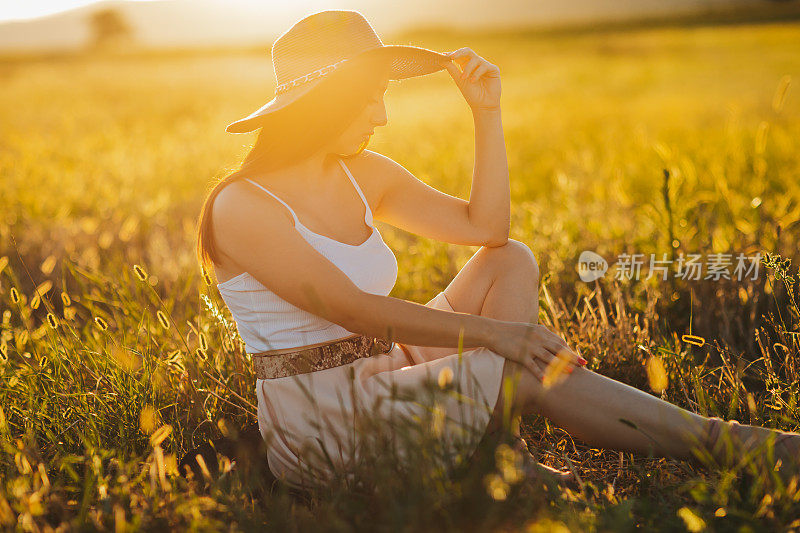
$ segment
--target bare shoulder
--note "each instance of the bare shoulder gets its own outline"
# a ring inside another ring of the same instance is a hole
[[[395,169],[400,165],[390,157],[374,151],[365,149],[358,155],[352,158],[351,161],[360,168],[378,173],[389,170]]]
[[[271,227],[286,220],[290,224],[294,223],[291,216],[279,202],[253,185],[243,180],[237,180],[224,187],[218,194],[212,207],[212,225],[215,238],[221,245],[225,240],[235,237],[243,222],[257,220],[266,227]]]
[[[352,168],[354,176],[358,181],[373,206],[378,206],[386,191],[396,179],[399,174],[407,171],[403,166],[388,156],[374,151],[365,149],[358,155],[350,159],[348,163]]]

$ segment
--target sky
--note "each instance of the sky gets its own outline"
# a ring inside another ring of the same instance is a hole
[[[606,20],[658,15],[714,6],[718,8],[758,1],[756,0],[491,0],[349,0],[106,0],[104,4],[117,9],[131,26],[139,45],[147,47],[238,45],[263,45],[284,31],[303,16],[327,9],[353,9],[362,13],[383,37],[412,27],[496,28],[592,21],[599,24]],[[97,0],[0,0],[0,51],[19,50],[53,50],[82,49],[91,38],[91,27],[87,21]]]
[[[51,14],[98,2],[99,0],[0,0],[0,22],[19,20],[26,20]],[[226,4],[234,4],[234,7],[248,6],[262,9],[279,7],[281,3],[302,4],[314,4],[319,2],[312,0],[224,0]],[[635,0],[619,0],[619,3],[635,3]],[[529,0],[543,5],[547,2],[531,0]],[[145,2],[153,0],[131,0],[139,2]],[[698,3],[703,3],[703,0],[693,0]],[[712,4],[713,0],[704,0]],[[586,2],[575,2],[579,4]],[[393,3],[389,0],[388,4]]]
[[[95,3],[100,0],[0,0],[0,22],[20,20],[27,20]],[[285,0],[224,0],[229,4],[260,5],[266,5],[278,3]],[[145,2],[152,0],[132,0],[130,1]]]
[[[29,19],[62,11],[93,3],[97,0],[0,0],[0,21]],[[135,0],[138,1],[148,1],[146,0]]]

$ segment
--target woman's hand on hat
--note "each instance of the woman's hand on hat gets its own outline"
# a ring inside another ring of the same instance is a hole
[[[501,86],[499,68],[480,56],[468,47],[465,47],[447,54],[451,60],[445,63],[445,67],[459,88],[468,104],[473,111],[490,109],[495,110],[500,108]]]

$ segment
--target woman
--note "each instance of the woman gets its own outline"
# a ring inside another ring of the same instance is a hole
[[[241,168],[217,184],[206,199],[199,225],[198,253],[205,265],[213,265],[222,293],[256,366],[259,431],[270,444],[267,455],[270,469],[290,485],[300,488],[310,481],[300,474],[301,453],[311,440],[333,448],[352,422],[348,417],[359,401],[375,401],[391,383],[410,387],[448,368],[464,391],[477,382],[471,393],[477,407],[466,415],[455,402],[444,406],[448,418],[490,434],[501,427],[507,392],[515,412],[541,414],[593,446],[691,459],[694,446],[706,447],[717,460],[727,460],[719,441],[733,442],[736,453],[747,452],[776,436],[775,455],[783,460],[783,473],[800,449],[800,436],[703,417],[583,368],[584,362],[560,337],[538,324],[538,266],[528,246],[509,238],[509,181],[501,119],[499,69],[466,47],[446,55],[410,46],[384,46],[364,17],[353,11],[325,11],[302,19],[276,40],[271,51],[277,82],[276,97],[254,113],[228,126],[228,132],[262,131]],[[382,95],[390,81],[442,70],[448,71],[472,112],[475,128],[475,166],[469,203],[428,187],[391,159],[365,149],[374,128],[388,123]],[[482,246],[448,286],[424,306],[388,296],[397,278],[397,261],[373,224],[374,218],[430,238],[458,244]],[[561,361],[568,377],[547,388],[542,383],[546,369]],[[326,422],[324,429],[305,418],[309,390]],[[354,459],[340,454],[337,465]],[[413,412],[412,401],[400,408]],[[456,351],[461,341],[463,359]]]

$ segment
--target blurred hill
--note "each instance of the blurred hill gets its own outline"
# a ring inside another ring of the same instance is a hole
[[[93,38],[89,20],[99,10],[115,10],[130,25],[137,46],[144,48],[197,47],[252,45],[269,45],[279,33],[310,12],[333,8],[329,3],[314,0],[298,5],[289,2],[259,3],[245,0],[167,0],[143,2],[108,0],[49,16],[0,24],[0,52],[74,51],[88,47]],[[644,17],[669,17],[691,14],[713,16],[745,7],[753,12],[772,9],[779,4],[797,6],[798,1],[742,0],[569,0],[510,0],[488,3],[477,0],[406,0],[401,3],[371,0],[346,0],[335,4],[337,9],[358,9],[371,21],[382,38],[388,41],[393,34],[418,26],[460,29],[499,28],[527,26],[548,26],[591,22],[600,25],[607,22],[629,20]]]

